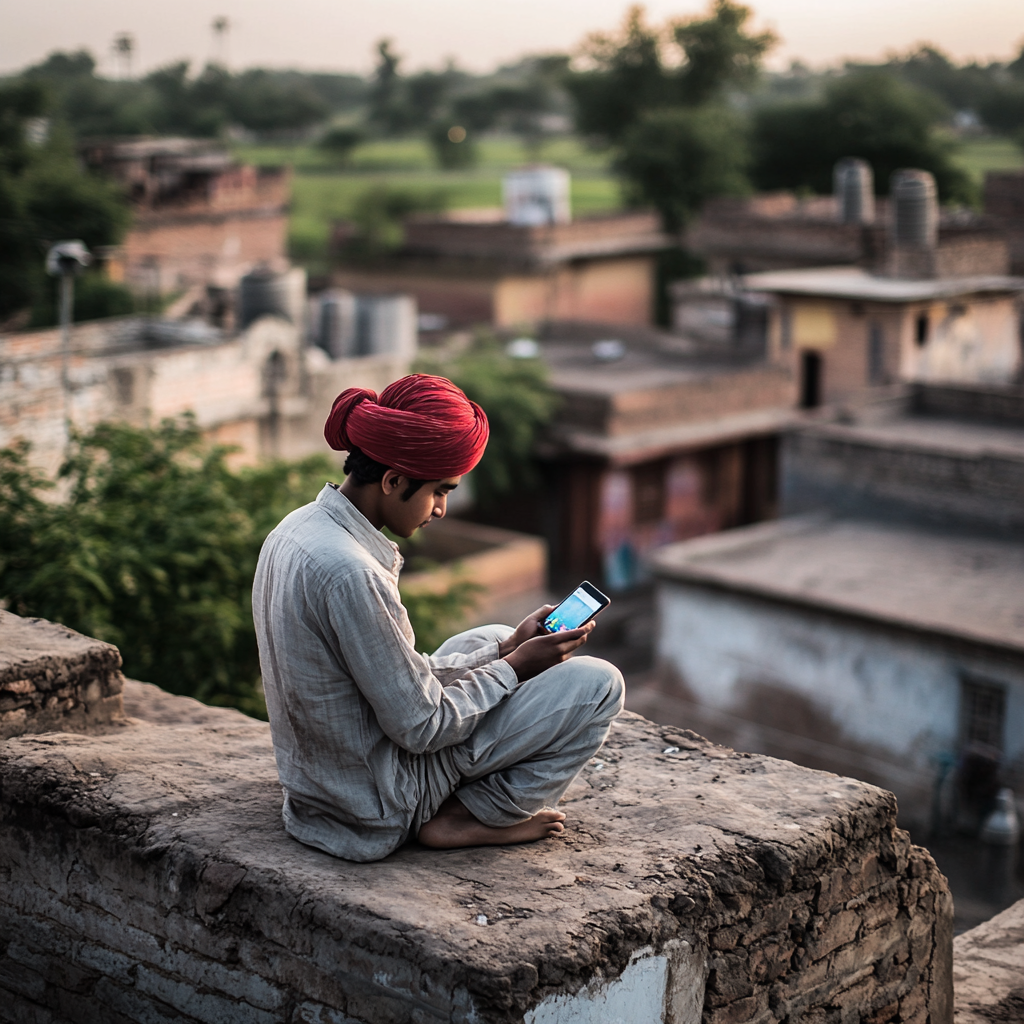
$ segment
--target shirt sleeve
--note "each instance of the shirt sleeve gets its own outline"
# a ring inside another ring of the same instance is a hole
[[[485,713],[502,702],[519,684],[513,668],[503,660],[494,660],[475,668],[466,664],[439,667],[443,672],[458,671],[459,675],[445,686],[432,670],[430,660],[416,651],[402,628],[406,614],[397,595],[370,571],[351,574],[343,581],[325,589],[327,624],[338,642],[338,652],[360,692],[370,704],[384,733],[399,746],[413,753],[427,753],[462,742],[470,736]],[[449,662],[451,655],[439,660]]]
[[[445,655],[425,655],[427,662],[436,678],[446,687],[464,676],[468,671],[499,660],[498,642],[485,644],[472,652],[464,653],[457,652]]]

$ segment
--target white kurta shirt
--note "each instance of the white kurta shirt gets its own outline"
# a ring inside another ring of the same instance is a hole
[[[296,839],[340,857],[359,861],[379,859],[397,848],[422,821],[424,798],[433,808],[459,785],[447,748],[468,739],[483,715],[519,687],[514,669],[499,657],[496,642],[470,654],[428,657],[415,652],[414,635],[397,588],[402,559],[397,549],[334,486],[326,485],[314,502],[289,514],[268,537],[261,552],[254,581],[253,609],[272,736],[284,798],[284,826]]]

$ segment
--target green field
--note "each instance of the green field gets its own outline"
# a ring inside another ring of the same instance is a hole
[[[536,159],[568,168],[572,173],[572,203],[575,214],[599,213],[621,207],[620,188],[609,170],[607,156],[588,149],[573,137],[548,140],[538,151],[528,152],[517,138],[485,138],[479,143],[480,161],[473,170],[444,171],[437,168],[428,144],[419,138],[376,141],[359,146],[344,165],[312,146],[235,146],[234,151],[239,160],[260,165],[291,165],[295,171],[290,229],[290,245],[293,257],[310,266],[322,266],[332,221],[350,217],[366,190],[382,185],[424,195],[443,195],[446,208],[460,209],[501,205],[501,178],[506,171]]]
[[[1024,167],[1024,150],[1008,139],[996,138],[983,138],[969,141],[963,144],[956,156],[957,162],[969,172],[980,185],[986,171],[995,170],[1011,170]]]

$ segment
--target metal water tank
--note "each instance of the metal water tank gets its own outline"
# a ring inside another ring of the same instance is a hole
[[[571,178],[569,172],[561,168],[542,166],[536,166],[516,170],[506,175],[503,180],[503,205],[507,221],[512,224],[526,226],[569,223],[571,219]]]
[[[874,221],[875,211],[873,184],[873,174],[870,164],[861,159],[848,157],[840,160],[835,164],[833,177],[834,190],[840,222],[847,224],[869,224]]]
[[[355,306],[355,335],[353,356],[390,355],[411,359],[416,353],[418,336],[416,299],[412,296],[403,294],[387,295],[357,295]]]
[[[291,308],[289,283],[285,274],[281,274],[265,268],[257,268],[241,278],[239,284],[239,304],[238,329],[243,331],[262,316],[273,315],[292,321],[294,316]]]
[[[937,190],[934,178],[927,170],[905,169],[894,172],[891,181],[892,239],[895,247],[918,248],[933,248],[937,245],[938,229],[938,209]]]
[[[317,296],[312,303],[311,313],[312,341],[330,355],[332,359],[350,358],[356,354],[356,297],[350,292],[339,289],[330,289]]]

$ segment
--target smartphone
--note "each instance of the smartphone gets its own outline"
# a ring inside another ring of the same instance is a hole
[[[575,629],[589,621],[610,604],[610,599],[590,583],[585,580],[579,587],[556,607],[543,621],[544,628],[550,633]]]

